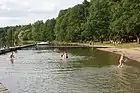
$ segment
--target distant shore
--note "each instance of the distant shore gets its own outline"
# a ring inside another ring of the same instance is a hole
[[[95,44],[97,43],[93,44],[95,45],[85,44],[78,44],[80,45],[93,46],[94,47],[98,46],[99,47],[100,46],[102,48],[96,48],[99,50],[110,52],[117,54],[119,54],[124,53],[126,57],[128,57],[130,59],[135,60],[139,62],[140,62],[140,44],[132,43],[127,43],[115,45],[109,44],[102,43],[104,44],[100,43]]]
[[[119,54],[124,53],[126,57],[128,57],[130,59],[135,60],[139,62],[140,62],[140,46],[139,48],[140,45],[138,44],[139,45],[135,44],[131,43],[133,44],[129,43],[127,44],[123,44],[117,45],[117,47],[112,45],[106,44],[107,45],[97,44],[96,46],[96,44],[92,46],[94,47],[98,46],[99,47],[100,46],[102,48],[96,48],[99,50],[110,52],[117,54]],[[80,45],[91,46],[93,45],[88,44],[78,44]]]

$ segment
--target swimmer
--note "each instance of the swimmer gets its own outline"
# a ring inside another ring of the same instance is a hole
[[[14,62],[14,57],[15,59],[13,52],[12,53],[10,56],[10,60],[13,65]]]
[[[13,52],[12,53],[10,56],[10,58],[15,58]]]
[[[66,58],[68,58],[68,55],[65,51],[61,56],[61,57]]]

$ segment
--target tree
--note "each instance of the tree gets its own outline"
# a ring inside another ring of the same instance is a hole
[[[59,41],[65,41],[66,39],[66,28],[68,24],[68,20],[69,10],[71,9],[65,9],[67,10],[62,10],[60,11],[58,16],[56,20],[56,23],[54,31],[55,31],[56,40]]]
[[[32,36],[33,40],[37,41],[41,41],[42,39],[43,25],[44,24],[43,21],[38,21],[33,24],[32,25]]]
[[[98,38],[102,43],[106,37],[108,34],[107,34],[109,30],[110,12],[109,14],[110,10],[109,12],[109,1],[107,0],[91,0],[90,14],[88,22],[88,25],[90,25],[90,32],[91,30],[94,35],[95,33],[96,38]]]
[[[140,25],[140,13],[137,11],[140,11],[139,5],[140,7],[140,1],[136,0],[120,0],[120,2],[115,3],[113,7],[112,8],[112,19],[110,24],[110,28],[111,30],[116,32],[118,35],[119,36],[129,35],[133,35],[137,36],[137,38],[138,44],[139,42],[140,38],[139,40],[140,34],[139,35],[140,31],[139,32]]]
[[[49,19],[51,20],[47,20],[44,25],[43,38],[43,40],[48,41],[53,41],[55,38],[54,28],[56,23],[56,20],[54,19]]]
[[[55,29],[56,40],[65,41],[79,41],[83,39],[82,32],[86,29],[84,28],[87,21],[87,17],[89,16],[89,11],[90,3],[86,0],[82,3],[84,4],[79,4],[71,8],[65,10],[61,10],[58,17],[57,17]]]

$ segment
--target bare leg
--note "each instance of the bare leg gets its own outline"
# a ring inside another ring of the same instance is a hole
[[[122,62],[121,67],[123,67],[123,63]]]
[[[120,64],[117,66],[120,67],[122,65]]]
[[[122,61],[121,60],[119,61],[120,65],[119,63],[118,67],[122,67],[123,65]]]

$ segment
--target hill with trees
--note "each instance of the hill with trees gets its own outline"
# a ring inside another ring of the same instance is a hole
[[[136,37],[138,43],[140,43],[140,0],[92,0],[89,2],[86,0],[84,0],[82,4],[74,5],[76,6],[63,10],[60,11],[58,17],[55,19],[49,19],[44,22],[42,21],[36,21],[35,23],[26,25],[12,26],[8,27],[0,28],[0,41],[2,46],[6,45],[7,46],[11,46],[16,42],[21,43],[26,40],[33,41],[62,41],[71,42],[94,41],[98,41],[102,42],[111,40],[116,41],[126,42],[129,40],[130,36],[132,37]]]

